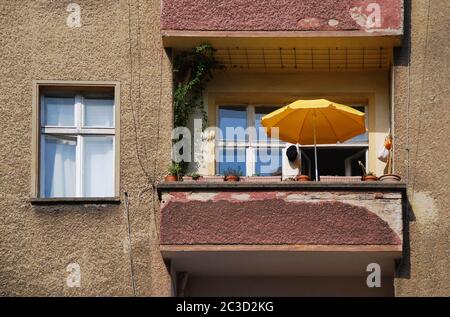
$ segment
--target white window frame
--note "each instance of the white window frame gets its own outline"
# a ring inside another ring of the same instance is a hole
[[[287,143],[283,142],[273,143],[261,142],[257,140],[254,135],[249,134],[248,138],[244,141],[226,141],[222,139],[216,139],[215,146],[216,158],[219,152],[225,148],[246,148],[246,176],[255,176],[256,172],[256,156],[258,148],[278,148],[283,149]],[[255,108],[260,107],[282,107],[282,105],[276,104],[221,104],[216,106],[216,121],[219,126],[219,109],[223,106],[227,106],[246,107],[247,121],[247,128],[256,128],[255,115]],[[367,165],[369,154],[369,135],[367,131],[367,142],[359,143],[348,143],[326,144],[320,144],[316,146],[319,148],[337,148],[341,147],[346,148],[365,148],[366,164]],[[369,109],[367,104],[351,104],[350,107],[364,107],[365,111],[365,126],[368,127],[369,121]],[[217,159],[215,165],[216,174],[219,174],[219,163]],[[310,145],[298,145],[302,149],[314,148]],[[348,174],[347,169],[345,174]]]
[[[227,106],[246,107],[247,121],[247,129],[251,128],[255,129],[256,133],[255,135],[250,133],[245,141],[226,141],[222,139],[216,139],[216,157],[220,150],[227,148],[245,148],[246,160],[246,176],[255,176],[256,172],[256,164],[257,150],[260,148],[283,149],[287,143],[283,142],[266,142],[258,141],[257,138],[258,131],[256,129],[256,122],[255,120],[256,116],[255,109],[259,107],[272,107],[270,108],[282,107],[282,105],[272,104],[234,104],[230,105],[224,104],[219,104],[216,109],[216,122],[219,123],[219,108],[222,106]],[[216,160],[216,171],[218,174],[220,161]]]
[[[77,93],[71,96],[75,98],[74,111],[74,126],[58,126],[44,125],[45,119],[45,97],[49,97],[58,96],[57,92],[48,94],[41,94],[40,99],[39,137],[40,138],[39,179],[39,197],[44,197],[45,177],[45,135],[61,135],[76,136],[77,140],[76,151],[76,165],[75,198],[83,198],[87,197],[84,193],[84,169],[83,165],[84,151],[84,138],[87,136],[113,136],[113,147],[112,152],[116,154],[116,93],[111,97],[113,101],[113,122],[112,127],[84,127],[84,114],[85,108],[84,99],[99,98],[105,98],[104,96],[85,98],[82,93]],[[116,155],[113,154],[113,181],[113,192],[111,198],[115,196],[116,168]],[[46,198],[63,198],[61,197],[45,197]]]

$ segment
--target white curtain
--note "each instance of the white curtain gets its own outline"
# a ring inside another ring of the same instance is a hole
[[[84,99],[84,125],[88,127],[113,127],[114,115],[114,101],[111,99]]]
[[[76,137],[67,137],[63,136],[59,137],[51,136],[45,136],[44,171],[43,169],[44,177],[44,197],[76,197],[76,191],[75,184],[76,180],[76,146],[77,144]]]
[[[114,136],[109,136],[96,137],[94,136],[88,136],[84,138],[84,195],[87,197],[112,197],[114,194],[114,154],[113,148]]]
[[[75,98],[63,98],[45,97],[44,125],[53,126],[74,126],[74,110]]]

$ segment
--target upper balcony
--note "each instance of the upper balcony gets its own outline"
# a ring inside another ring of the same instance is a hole
[[[262,46],[267,44],[266,38],[271,38],[270,44],[276,47],[299,45],[314,46],[330,44],[321,39],[335,38],[333,44],[338,46],[359,45],[399,45],[403,34],[403,0],[306,0],[302,1],[292,0],[247,1],[243,0],[218,0],[214,1],[204,0],[191,1],[187,0],[162,0],[162,9],[161,20],[163,41],[165,46],[178,48],[190,46],[207,41],[216,46],[243,46],[243,41],[248,45]]]

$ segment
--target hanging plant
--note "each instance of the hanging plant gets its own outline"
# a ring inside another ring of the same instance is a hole
[[[203,92],[207,84],[212,78],[212,71],[221,67],[220,63],[214,57],[215,50],[210,44],[202,44],[189,51],[184,51],[177,54],[174,58],[174,86],[173,99],[174,121],[174,127],[185,127],[193,114],[197,111],[202,112],[203,122],[203,128],[206,128],[207,119],[207,115],[203,107]]]
[[[213,78],[213,70],[222,68],[221,64],[216,60],[214,54],[216,50],[209,44],[203,44],[193,48],[192,50],[180,52],[174,56],[173,68],[174,88],[173,97],[174,127],[186,127],[192,115],[198,111],[202,113],[202,129],[204,130],[207,125],[207,114],[204,110],[203,97],[203,92],[207,83]],[[180,165],[181,168],[180,173],[184,175],[189,164],[181,160]],[[180,141],[181,137],[174,142]]]

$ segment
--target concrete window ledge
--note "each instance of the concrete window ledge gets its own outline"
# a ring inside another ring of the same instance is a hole
[[[79,197],[69,197],[67,198],[30,198],[29,202],[33,205],[65,205],[88,204],[99,205],[110,204],[120,204],[120,197],[91,197],[87,198]]]

